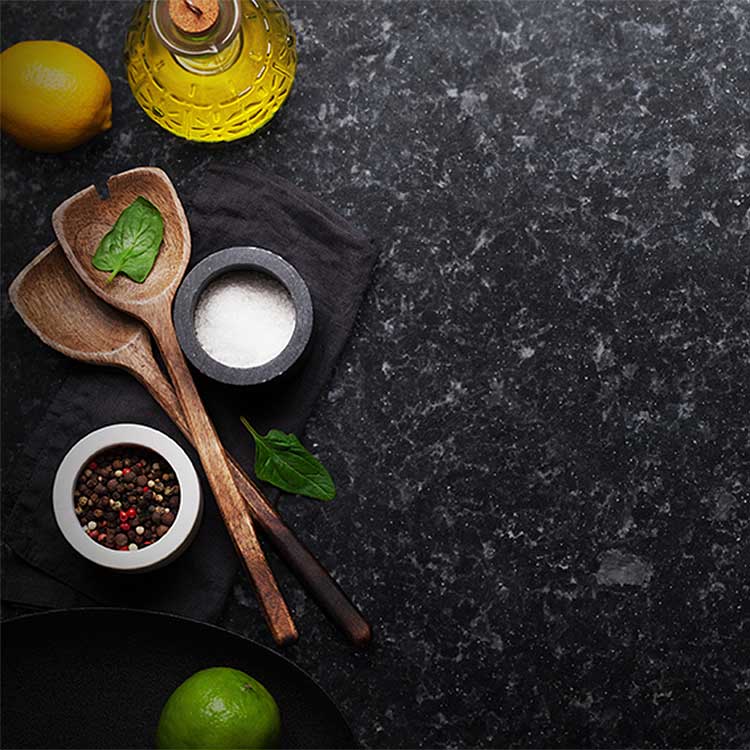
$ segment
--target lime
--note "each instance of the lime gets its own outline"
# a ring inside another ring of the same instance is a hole
[[[170,696],[161,713],[157,731],[156,745],[158,749],[187,748],[232,748],[237,749],[278,747],[280,736],[280,714],[275,700],[262,684],[244,672],[232,668],[216,667],[199,671],[182,683]]]

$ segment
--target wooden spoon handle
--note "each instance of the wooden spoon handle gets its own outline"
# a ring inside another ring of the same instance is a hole
[[[356,647],[365,647],[371,639],[371,627],[327,571],[309,550],[284,523],[279,515],[234,458],[225,451],[237,487],[244,497],[254,517],[268,537],[277,551],[323,610]],[[192,438],[175,393],[150,353],[142,352],[137,362],[131,359],[128,363],[129,368],[190,442]]]
[[[364,648],[369,644],[372,635],[370,626],[359,611],[342,590],[328,572],[307,548],[279,518],[273,524],[273,531],[267,530],[274,547],[287,564],[303,582],[326,615],[342,630],[353,645],[358,648]]]
[[[148,323],[161,351],[185,417],[217,503],[234,544],[245,563],[272,635],[278,646],[296,641],[298,634],[290,613],[258,541],[250,514],[234,481],[221,444],[199,396],[176,337],[168,304],[153,308]]]

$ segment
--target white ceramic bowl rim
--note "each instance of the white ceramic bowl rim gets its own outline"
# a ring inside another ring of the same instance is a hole
[[[65,538],[77,552],[94,563],[113,569],[129,571],[150,568],[175,554],[190,536],[201,515],[201,493],[199,480],[194,467],[186,453],[172,438],[161,432],[145,425],[122,423],[104,427],[91,432],[76,443],[63,458],[55,477],[53,489],[53,508],[56,521]],[[90,538],[84,531],[74,510],[73,493],[79,473],[94,456],[104,450],[119,445],[135,445],[150,449],[164,458],[174,469],[180,488],[180,506],[173,524],[165,535],[151,545],[131,551],[124,551],[109,549]]]

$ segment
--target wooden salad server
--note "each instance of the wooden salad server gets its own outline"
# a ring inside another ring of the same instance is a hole
[[[67,356],[87,363],[120,367],[137,378],[188,439],[192,440],[176,394],[154,359],[149,334],[145,327],[133,318],[104,303],[83,284],[70,265],[58,243],[53,243],[32,260],[15,278],[9,289],[11,302],[27,326],[47,345]],[[235,482],[255,518],[275,548],[323,610],[356,647],[365,647],[372,637],[370,626],[321,564],[285,524],[275,509],[231,456],[226,454]]]
[[[173,298],[182,280],[190,258],[191,242],[189,226],[177,193],[167,175],[160,169],[144,167],[113,175],[108,181],[109,196],[103,200],[92,185],[64,201],[54,212],[52,222],[57,237],[72,267],[84,283],[105,302],[139,319],[148,327],[161,352],[215,498],[233,542],[246,565],[273,637],[278,645],[290,644],[299,637],[295,625],[257,538],[252,519],[236,486],[215,429],[206,412],[178,342],[172,319]],[[163,242],[153,268],[143,283],[137,283],[121,273],[108,283],[109,274],[93,268],[92,259],[102,238],[113,226],[122,212],[140,196],[146,198],[159,210],[164,222]]]

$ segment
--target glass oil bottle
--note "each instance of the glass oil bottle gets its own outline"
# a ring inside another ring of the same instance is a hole
[[[127,77],[134,96],[147,115],[171,133],[190,140],[209,142],[234,140],[248,135],[269,122],[290,93],[296,70],[297,59],[295,34],[287,15],[276,0],[147,0],[137,10],[129,28],[125,50]]]

